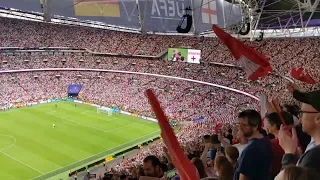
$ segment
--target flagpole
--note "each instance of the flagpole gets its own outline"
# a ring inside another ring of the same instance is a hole
[[[282,75],[278,72],[279,71],[274,68],[272,68],[275,75],[277,75],[286,80],[292,83],[295,83],[294,80],[286,76]]]

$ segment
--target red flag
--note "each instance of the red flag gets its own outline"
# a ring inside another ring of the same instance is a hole
[[[281,114],[279,104],[274,100],[270,101],[272,102],[272,104],[274,107],[277,113],[278,114],[283,125],[286,126],[287,125],[284,120]]]
[[[291,125],[287,125],[283,118],[281,114],[281,112],[279,104],[276,100],[272,100],[271,102],[275,109],[286,131],[287,130],[291,130],[294,126],[293,124]],[[292,133],[288,131],[287,131],[287,133]]]
[[[292,67],[291,75],[293,78],[306,83],[311,84],[316,84],[315,80],[307,73],[304,74],[303,71],[304,69],[301,67],[297,69],[297,70],[293,68]]]
[[[172,129],[169,124],[167,119],[156,97],[150,88],[146,90],[146,94],[152,107],[152,108],[156,115],[158,120],[159,125],[161,129],[161,134],[162,138],[168,149],[169,153],[174,165],[177,170],[181,180],[198,180],[200,179],[197,171],[195,167],[185,156],[183,150],[181,149],[176,137]]]
[[[220,124],[217,124],[215,128],[216,134],[219,134],[219,131],[223,124],[222,123],[218,123]]]
[[[212,28],[215,33],[222,43],[226,45],[236,60],[238,60],[241,65],[246,73],[248,77],[249,80],[255,80],[261,77],[268,75],[272,70],[272,69],[269,62],[267,58],[266,58],[259,52],[252,48],[247,46],[237,39],[232,37],[232,36],[225,32],[217,26],[213,24]]]

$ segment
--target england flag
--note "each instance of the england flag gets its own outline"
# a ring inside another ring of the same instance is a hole
[[[201,12],[202,14],[202,22],[206,24],[218,24],[217,15],[216,5],[216,1],[214,0],[203,0],[203,4]]]

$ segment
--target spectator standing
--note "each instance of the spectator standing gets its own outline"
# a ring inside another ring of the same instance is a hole
[[[214,169],[215,169],[217,174],[219,178],[219,180],[232,180],[234,172],[234,169],[232,165],[225,156],[217,156],[214,162]]]
[[[267,115],[266,118],[266,119],[268,123],[266,123],[267,127],[269,133],[273,134],[275,137],[275,138],[271,140],[272,150],[272,156],[271,175],[273,179],[280,171],[282,166],[281,165],[282,158],[284,154],[284,151],[279,144],[279,141],[277,137],[281,126],[282,122],[278,114],[274,112],[272,113]],[[281,115],[287,125],[293,125],[294,123],[293,116],[290,114],[286,112],[281,112]]]
[[[244,136],[242,131],[241,130],[237,130],[236,136],[236,140],[238,143],[231,145],[233,146],[237,148],[238,150],[239,156],[237,157],[240,157],[243,150],[247,147],[248,143],[248,138],[247,138]],[[225,147],[231,146],[230,145],[230,144],[223,139],[225,138],[219,137],[219,139],[223,145]]]
[[[289,166],[285,168],[284,169],[284,170],[279,173],[275,180],[318,180],[320,179],[320,175],[316,172],[313,170],[306,168],[294,166]]]
[[[232,129],[230,128],[228,131],[228,133],[226,137],[230,142],[231,145],[233,141]]]
[[[254,110],[246,110],[238,114],[240,129],[243,133],[249,140],[248,146],[244,149],[237,163],[236,167],[236,171],[234,175],[234,180],[250,180],[248,179],[257,180],[268,180],[272,157],[272,151],[271,144],[268,138],[269,137],[265,137],[259,132],[262,124],[261,119],[260,113]]]
[[[309,148],[312,146],[309,145],[311,141],[312,141],[311,136],[304,132],[303,132],[302,128],[302,124],[300,123],[298,123],[295,128],[297,133],[297,137],[301,146],[301,149],[303,153]]]
[[[311,149],[315,146],[316,146],[315,141],[312,137],[310,141],[310,142],[307,147],[306,150],[307,151]]]
[[[297,118],[299,112],[298,112],[299,110],[296,106],[292,105],[285,104],[283,107],[283,111],[290,113],[293,117],[294,124],[298,124],[299,123],[298,120],[299,122],[298,116]]]
[[[197,169],[199,174],[200,178],[204,178],[208,177],[206,171],[205,167],[201,159],[196,157],[194,157],[191,161]]]
[[[216,156],[217,151],[219,151],[223,153],[224,155],[224,147],[221,146],[221,143],[217,134],[213,134],[211,137],[211,142],[214,148],[210,151],[210,157],[213,162]]]
[[[233,166],[235,168],[237,161],[239,157],[239,152],[237,148],[233,146],[227,146],[225,149],[225,153],[227,158],[229,161]]]
[[[243,151],[248,145],[248,138],[244,136],[243,132],[240,130],[238,130],[237,137],[237,142],[239,142],[239,143],[232,145],[234,146],[238,149],[239,153],[239,157],[240,157]]]
[[[151,156],[147,156],[143,161],[143,167],[145,175],[151,177],[156,177],[161,178],[164,174],[164,173],[161,167],[162,167],[162,165],[160,161],[156,156],[150,155]]]
[[[210,135],[204,135],[203,138],[203,143],[210,143],[211,142],[210,137],[211,139]]]
[[[299,159],[296,166],[306,167],[316,169],[317,172],[320,173],[320,91],[315,91],[307,93],[300,92],[297,87],[297,86],[293,84],[289,84],[288,90],[293,93],[293,97],[298,101],[302,102],[300,113],[300,117],[303,131],[311,136],[314,140],[314,147],[310,147],[310,149],[303,154]],[[295,163],[297,158],[295,154],[296,153],[298,140],[296,131],[293,127],[291,136],[282,125],[279,134],[279,142],[281,146],[284,150],[285,154],[282,161],[282,165],[284,166]]]

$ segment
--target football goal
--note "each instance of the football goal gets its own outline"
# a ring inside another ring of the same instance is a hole
[[[104,113],[108,115],[108,116],[112,116],[113,115],[113,111],[109,108],[105,107],[98,107],[97,109],[97,113]]]

